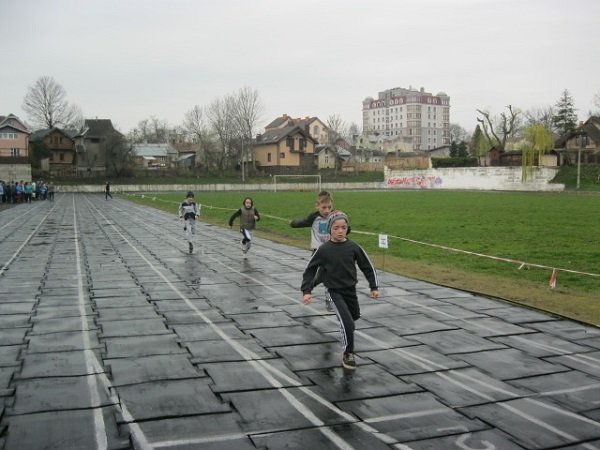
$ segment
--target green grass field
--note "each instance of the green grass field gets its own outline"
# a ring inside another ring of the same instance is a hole
[[[349,215],[353,232],[350,237],[363,245],[375,263],[380,267],[442,284],[453,285],[452,280],[467,278],[466,284],[454,283],[459,287],[519,301],[528,293],[510,295],[511,291],[539,289],[540,301],[560,294],[568,301],[579,297],[600,302],[600,277],[558,271],[556,290],[549,290],[548,283],[553,268],[600,274],[600,196],[587,193],[529,193],[428,191],[362,192],[334,191],[334,208],[343,210]],[[315,192],[259,192],[250,194],[262,216],[258,232],[260,236],[290,242],[307,248],[309,243],[309,229],[291,229],[287,223],[291,218],[304,217],[314,210]],[[203,206],[201,219],[226,226],[229,215],[241,205],[245,193],[200,193],[195,197]],[[144,202],[176,213],[177,205],[184,198],[184,193],[145,196]],[[539,268],[504,262],[406,241],[406,239],[550,267]],[[385,252],[378,247],[378,233],[388,234],[389,247]],[[592,323],[600,323],[600,304],[597,318],[582,318]],[[506,286],[505,291],[494,292],[493,285]],[[490,287],[478,288],[483,279]],[[469,289],[469,277],[474,288]]]

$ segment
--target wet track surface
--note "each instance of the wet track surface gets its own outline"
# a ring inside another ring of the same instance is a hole
[[[371,300],[363,277],[358,287],[363,317],[356,324],[357,371],[342,370],[339,329],[335,315],[326,312],[322,288],[317,288],[313,305],[303,306],[298,286],[309,252],[255,238],[248,259],[242,258],[238,233],[199,222],[195,253],[189,255],[179,222],[171,215],[116,199],[107,201],[100,195],[61,195],[56,200],[16,206],[0,213],[0,449],[402,449],[483,449],[600,449],[600,329],[494,300],[386,273],[380,273],[382,298]]]

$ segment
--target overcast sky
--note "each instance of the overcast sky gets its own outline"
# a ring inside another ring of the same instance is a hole
[[[593,96],[600,92],[600,59],[596,46],[600,36],[600,0],[305,0],[298,2],[259,0],[0,0],[0,115],[13,113],[27,120],[21,106],[28,88],[41,76],[51,76],[67,91],[67,100],[79,106],[87,118],[110,118],[122,132],[129,132],[140,120],[154,116],[173,125],[181,124],[186,111],[247,86],[258,91],[265,108],[260,127],[284,113],[295,117],[316,115],[324,121],[332,114],[339,114],[347,123],[356,122],[362,127],[362,100],[392,87],[423,87],[434,94],[443,91],[451,97],[451,120],[472,132],[476,125],[476,108],[488,109],[496,116],[509,104],[524,110],[554,105],[565,88],[572,94],[580,121],[586,119],[590,110],[598,111]]]

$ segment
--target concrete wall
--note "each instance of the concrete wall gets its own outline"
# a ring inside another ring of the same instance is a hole
[[[520,191],[564,191],[564,184],[550,184],[559,168],[536,168],[527,182],[522,182],[522,169],[518,167],[479,167],[477,168],[454,168],[419,170],[404,170],[393,171],[385,168],[385,182],[339,183],[322,183],[321,189],[336,191],[343,190],[412,189],[487,190]],[[191,185],[187,184],[157,185],[111,185],[112,192],[185,192],[189,191],[198,192],[230,191],[239,192],[274,191],[273,183],[253,184],[239,184],[207,184]],[[102,193],[105,185],[78,185],[76,186],[57,186],[56,191],[61,192],[71,192]],[[316,183],[277,183],[277,191],[317,191]]]
[[[274,186],[271,182],[261,184],[210,184],[188,185],[125,185],[111,184],[111,192],[115,193],[126,192],[134,193],[137,192],[180,192],[184,193],[188,191],[199,192],[213,192],[222,191],[241,192],[274,191]],[[382,182],[367,182],[363,183],[323,183],[320,188],[330,190],[362,190],[385,189],[385,184]],[[104,193],[104,185],[86,185],[66,186],[56,185],[56,192],[63,192]],[[312,191],[316,192],[318,188],[316,183],[301,183],[277,184],[277,191]]]
[[[388,189],[447,189],[456,190],[461,189],[478,190],[529,191],[563,191],[565,188],[564,184],[553,184],[549,183],[555,176],[559,168],[536,167],[526,182],[522,182],[522,167],[487,167],[431,169],[425,170],[389,170],[386,166],[385,173],[385,184]]]
[[[7,181],[19,181],[23,180],[28,182],[33,181],[31,178],[31,164],[0,164],[0,180]]]

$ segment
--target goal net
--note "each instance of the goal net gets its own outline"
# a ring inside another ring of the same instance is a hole
[[[318,192],[322,191],[321,184],[321,175],[274,175],[273,178],[274,191],[283,190],[310,191],[315,190]]]

